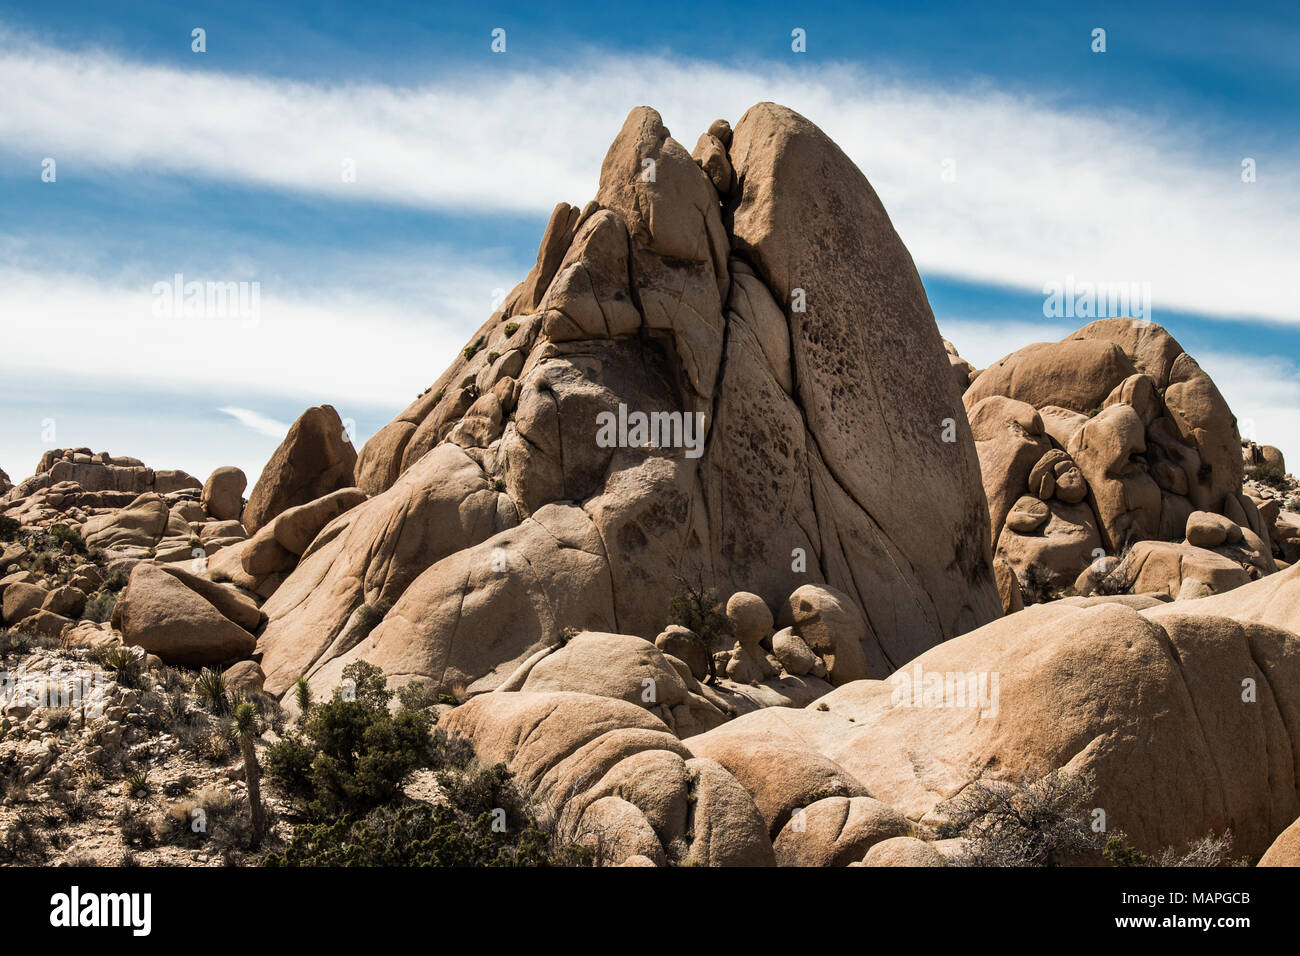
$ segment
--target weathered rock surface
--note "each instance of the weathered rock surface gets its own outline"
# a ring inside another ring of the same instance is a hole
[[[759,710],[685,742],[693,753],[719,760],[752,792],[766,820],[783,825],[804,794],[829,785],[884,801],[915,823],[938,824],[941,802],[959,792],[978,773],[1041,775],[1056,769],[1095,774],[1097,805],[1106,809],[1109,827],[1123,829],[1138,848],[1153,852],[1231,828],[1239,852],[1258,857],[1300,810],[1300,754],[1292,729],[1300,724],[1300,637],[1268,624],[1233,620],[1216,612],[1241,603],[1247,591],[1264,598],[1265,614],[1289,618],[1300,605],[1291,571],[1220,596],[1138,612],[1114,603],[1081,608],[1052,604],[1028,609],[927,651],[888,681],[860,681],[841,687],[805,710]],[[985,686],[956,699],[942,675],[983,677]],[[929,673],[940,675],[938,696],[928,702],[920,689]],[[1242,683],[1248,677],[1258,690],[1254,700],[1243,700]],[[1286,577],[1288,583],[1269,592],[1258,589]]]
[[[1088,567],[1106,556],[1118,557],[1140,541],[1181,541],[1240,560],[1250,579],[1274,572],[1275,539],[1258,508],[1265,503],[1242,494],[1243,459],[1253,460],[1255,445],[1242,450],[1235,419],[1213,382],[1166,330],[1149,322],[1118,318],[1095,321],[1057,343],[1038,343],[1019,350],[978,375],[963,396],[976,441],[990,511],[995,557],[1013,570],[1027,602],[1036,603],[1067,593]],[[1015,605],[1007,577],[1000,595],[1005,609]],[[1228,554],[1220,549],[1225,543],[1242,546]],[[1258,540],[1241,540],[1252,531]]]
[[[598,845],[607,862],[618,863],[640,854],[657,863],[664,861],[715,866],[773,865],[774,855],[763,822],[750,796],[727,771],[712,761],[695,759],[658,719],[640,706],[623,701],[571,692],[482,694],[452,711],[442,723],[446,730],[469,738],[484,763],[505,762],[521,786],[532,792],[564,835]]]
[[[241,469],[231,466],[223,466],[214,470],[203,486],[201,497],[201,506],[210,516],[218,520],[238,520],[241,516],[244,503],[242,495],[247,485],[247,478]]]
[[[308,408],[293,424],[281,445],[276,449],[250,493],[242,515],[242,524],[252,535],[278,515],[290,508],[313,501],[339,489],[351,486],[357,456],[342,422],[332,405]]]
[[[661,633],[679,575],[706,581],[720,593],[751,592],[773,609],[803,584],[826,585],[862,614],[857,647],[838,648],[840,679],[883,674],[927,647],[984,623],[999,613],[978,463],[955,387],[934,388],[951,368],[914,266],[864,176],[814,125],[784,108],[762,103],[745,115],[729,138],[720,125],[694,160],[647,107],[632,111],[604,161],[597,201],[581,209],[561,204],[550,218],[534,269],[432,387],[361,450],[354,484],[371,497],[327,525],[265,606],[270,622],[259,643],[270,693],[282,693],[301,673],[328,686],[349,660],[368,659],[405,678],[489,690],[569,628],[648,636]],[[250,532],[270,520],[256,487],[244,515]],[[363,604],[386,612],[374,630],[358,629],[354,616]],[[664,435],[637,433],[633,414],[656,415]],[[744,655],[746,679],[763,672],[766,655]],[[631,424],[621,441],[603,417]]]
[[[257,641],[250,630],[256,628],[262,614],[253,602],[232,590],[172,567],[164,567],[149,563],[140,563],[132,570],[128,585],[113,609],[112,624],[123,636],[124,643],[138,646],[170,663],[195,667],[212,666],[249,657]]]

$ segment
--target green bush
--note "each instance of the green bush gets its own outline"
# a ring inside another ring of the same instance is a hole
[[[86,553],[86,546],[79,532],[62,524],[56,524],[50,527],[49,532],[55,543],[60,547],[65,544],[70,544],[74,552],[82,554]]]
[[[1264,462],[1256,465],[1250,465],[1245,468],[1245,477],[1256,482],[1279,489],[1284,489],[1287,484],[1285,471],[1281,467],[1273,463]]]
[[[144,672],[143,653],[139,649],[122,645],[113,645],[98,650],[92,653],[92,658],[113,674],[115,682],[124,687],[137,688],[141,686]]]
[[[100,623],[109,621],[118,598],[117,594],[107,591],[100,591],[87,600],[82,616],[83,620]]]
[[[361,605],[356,612],[356,619],[364,634],[368,634],[380,624],[392,606],[391,601],[382,600],[374,604],[365,603]]]
[[[101,591],[115,593],[119,592],[125,588],[129,581],[129,572],[120,567],[113,570],[106,578],[101,586]]]
[[[344,669],[344,678],[354,682],[355,698],[349,701],[339,694],[314,708],[300,735],[291,734],[265,751],[266,774],[294,799],[301,813],[313,819],[327,819],[346,814],[362,814],[393,799],[407,775],[415,769],[437,766],[440,755],[429,715],[402,709],[393,714],[387,708],[392,695],[386,688],[382,670],[364,662],[355,662]]]
[[[459,867],[512,866],[591,866],[594,854],[589,848],[557,841],[537,825],[504,764],[462,773],[446,772],[439,775],[439,782],[447,789],[445,804],[412,804],[399,808],[381,807],[360,818],[296,827],[287,850],[264,861],[267,866],[434,866]]]
[[[230,700],[223,674],[217,670],[209,668],[203,668],[200,673],[195,685],[195,693],[215,715],[222,716],[230,712]]]

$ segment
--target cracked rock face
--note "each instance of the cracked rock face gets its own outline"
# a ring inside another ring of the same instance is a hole
[[[347,662],[365,658],[398,679],[487,690],[569,627],[650,637],[661,631],[681,574],[726,594],[748,590],[776,608],[803,584],[826,584],[847,596],[866,617],[861,649],[869,675],[879,677],[937,643],[986,623],[1000,613],[991,567],[989,519],[975,450],[951,367],[914,265],[865,177],[821,131],[793,111],[766,102],[751,108],[733,129],[715,123],[691,156],[646,106],[632,110],[603,162],[597,199],[582,208],[560,203],[549,221],[534,268],[431,388],[365,445],[357,461],[354,483],[371,497],[326,526],[264,608],[270,621],[259,643],[270,693],[282,693],[303,672],[320,688],[333,687]],[[362,604],[384,611],[382,621],[368,632],[355,625]]]

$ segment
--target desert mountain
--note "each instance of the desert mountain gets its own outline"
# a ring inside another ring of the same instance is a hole
[[[680,577],[704,581],[722,593],[749,590],[775,608],[803,583],[829,584],[866,614],[865,667],[850,676],[881,676],[925,649],[998,615],[979,467],[956,391],[948,388],[947,359],[916,270],[870,185],[839,148],[809,122],[783,107],[760,103],[731,128],[720,122],[698,140],[694,160],[650,108],[633,110],[603,161],[598,197],[582,209],[560,204],[551,218],[534,268],[427,393],[369,441],[357,459],[357,485],[372,498],[331,523],[264,607],[270,621],[259,643],[271,691],[282,691],[304,671],[325,687],[354,659],[373,661],[393,674],[489,690],[568,627],[649,635],[659,632]],[[601,415],[666,415],[699,432],[697,447],[635,447],[636,436],[615,448],[600,440]],[[359,640],[353,617],[361,607],[389,607],[380,625]]]
[[[864,174],[808,119],[763,102],[731,125],[717,120],[688,153],[649,107],[634,108],[607,153],[593,201],[554,208],[532,269],[429,389],[357,451],[332,406],[304,411],[252,486],[237,468],[218,468],[206,481],[84,448],[48,451],[34,476],[12,486],[0,472],[0,597],[5,625],[0,656],[22,679],[91,671],[110,707],[76,732],[55,707],[6,700],[0,756],[35,793],[64,794],[67,779],[157,753],[176,787],[204,760],[248,786],[232,767],[223,695],[257,702],[277,737],[279,771],[302,755],[312,707],[357,705],[371,721],[396,721],[471,768],[506,767],[553,837],[589,848],[599,862],[630,865],[922,865],[1096,861],[1109,835],[1130,861],[1228,837],[1250,861],[1296,863],[1300,788],[1300,497],[1277,449],[1245,441],[1212,379],[1163,327],[1125,318],[1099,319],[1056,343],[1035,343],[977,371],[940,337],[914,264]],[[1040,807],[1074,792],[1093,820],[1058,853],[990,839],[989,820],[1011,795]],[[440,799],[401,769],[402,800],[429,807]],[[165,812],[148,837],[178,838]]]

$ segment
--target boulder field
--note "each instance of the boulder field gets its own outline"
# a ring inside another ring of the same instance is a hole
[[[554,207],[533,267],[434,383],[357,452],[333,406],[311,407],[294,423],[252,487],[238,468],[220,467],[206,481],[81,448],[47,452],[33,477],[14,485],[0,472],[0,604],[5,625],[78,646],[132,645],[166,665],[224,668],[229,689],[295,704],[294,684],[304,677],[317,700],[335,693],[353,661],[380,666],[391,685],[438,698],[439,728],[469,739],[482,762],[506,764],[560,836],[597,847],[602,862],[629,865],[940,866],[963,860],[963,838],[945,836],[965,797],[994,781],[1087,778],[1090,817],[1151,856],[1230,831],[1235,855],[1263,865],[1296,865],[1300,848],[1300,528],[1294,484],[1277,449],[1245,441],[1212,379],[1163,327],[1123,318],[1099,319],[1058,342],[1032,344],[979,371],[941,338],[913,262],[866,177],[815,125],[788,108],[760,102],[732,125],[719,119],[687,151],[650,107],[634,108],[607,152],[591,202]]]

